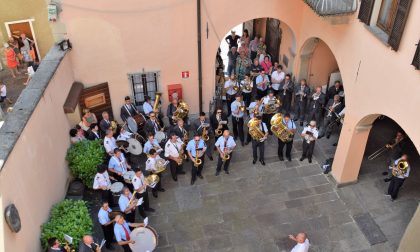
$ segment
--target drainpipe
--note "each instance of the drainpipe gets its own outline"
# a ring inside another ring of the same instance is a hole
[[[199,110],[202,111],[202,60],[201,41],[201,0],[197,0],[197,40],[198,48],[197,46],[198,52],[198,76],[199,94]]]

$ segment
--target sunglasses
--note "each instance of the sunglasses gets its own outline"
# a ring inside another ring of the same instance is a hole
[[[221,114],[223,112],[218,112],[216,113]]]

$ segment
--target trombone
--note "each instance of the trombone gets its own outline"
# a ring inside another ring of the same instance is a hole
[[[404,138],[402,138],[398,141],[395,141],[395,143],[391,145],[389,144],[387,144],[376,151],[370,155],[368,156],[368,160],[370,161],[375,159],[380,156],[387,151],[394,148],[395,146],[401,142]]]

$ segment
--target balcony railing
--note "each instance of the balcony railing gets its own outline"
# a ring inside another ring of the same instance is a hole
[[[308,4],[319,16],[323,16],[344,15],[354,13],[357,9],[357,0],[304,0],[304,2]]]

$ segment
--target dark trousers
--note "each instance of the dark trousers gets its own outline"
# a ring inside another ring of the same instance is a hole
[[[250,107],[249,106],[251,102],[252,94],[252,92],[247,93],[243,92],[242,93],[243,97],[243,101],[244,101],[246,107]]]
[[[234,74],[235,70],[235,65],[228,65],[227,72],[228,76],[230,77],[233,71]]]
[[[128,222],[133,223],[135,222],[135,214],[136,212],[134,207],[134,211],[133,211],[129,213],[125,213],[125,218]]]
[[[169,165],[170,163],[170,168],[171,174],[173,179],[175,180],[177,179],[177,175],[182,169],[182,164],[180,167],[177,163],[177,162],[173,160],[168,160],[170,161]]]
[[[388,194],[392,196],[390,197],[395,200],[397,198],[399,190],[405,180],[405,179],[400,178],[393,176],[392,176],[388,189]]]
[[[252,140],[253,158],[253,160],[258,160],[257,149],[258,147],[259,149],[259,159],[260,161],[264,161],[264,153],[265,147],[264,142],[261,142],[256,140]]]
[[[325,135],[329,136],[338,126],[339,124],[336,120],[337,118],[335,116],[325,117],[324,127],[325,131]]]
[[[197,167],[194,166],[194,162],[190,162],[192,163],[191,174],[191,181],[195,181],[197,176],[201,176],[201,174],[204,164],[204,156],[200,157],[202,158],[198,158],[202,161],[201,165],[200,165]]]
[[[205,142],[207,146],[206,152],[205,152],[206,154],[209,158],[212,157],[212,154],[214,150],[214,145],[215,143],[213,138],[211,137],[208,138],[210,139],[206,142]]]
[[[221,171],[222,165],[223,165],[225,171],[228,171],[229,166],[230,162],[230,161],[232,158],[232,151],[230,154],[230,158],[224,162],[223,161],[221,157],[220,158],[220,153],[218,156],[218,161],[216,171],[219,172]]]
[[[132,252],[132,251],[128,244],[126,245],[122,245],[121,247],[123,248],[124,252]]]
[[[143,198],[143,202],[144,201],[142,205],[140,206],[143,206],[143,209],[148,210],[150,208],[149,203],[148,193],[147,190],[146,191],[140,194],[136,194],[136,198],[141,199],[139,198]],[[142,213],[140,211],[140,215],[143,217]]]
[[[153,189],[152,187],[152,193],[153,195],[157,195],[158,193],[158,189],[162,189],[162,177],[160,172],[159,174],[157,174],[159,177],[159,181]]]
[[[288,142],[284,142],[279,139],[278,140],[278,156],[282,158],[283,158],[283,150],[285,145],[286,147],[286,158],[291,159],[291,152],[293,144],[293,141]]]
[[[139,205],[137,208],[141,217],[144,219],[147,217],[147,213],[146,215],[145,210],[144,204],[145,204],[143,201],[143,204]],[[142,199],[144,200],[144,198]]]
[[[104,237],[104,238],[106,241],[106,243],[105,244],[108,249],[111,246],[113,239],[114,234],[113,229],[113,225],[112,223],[108,225],[101,225],[103,231]]]
[[[267,89],[263,91],[264,90],[257,89],[257,97],[260,99],[265,96],[267,95]]]
[[[114,206],[114,201],[112,193],[110,190],[101,190],[101,197],[104,202],[104,200],[108,201],[108,202],[110,206]]]
[[[306,121],[309,122],[312,120],[315,120],[316,122],[316,126],[319,128],[321,125],[322,115],[322,111],[318,110],[312,108],[312,109],[309,110],[308,115]]]
[[[237,139],[238,135],[240,140],[243,144],[244,140],[244,131],[243,127],[244,123],[244,120],[245,119],[232,116],[232,120],[233,132],[235,139],[236,137]]]
[[[256,58],[257,54],[257,51],[251,51],[250,57],[252,62],[254,62],[252,61]]]
[[[283,92],[281,92],[282,109],[285,113],[289,113],[291,108],[291,105],[292,95],[287,92],[286,91],[286,95],[283,95]]]
[[[269,134],[272,134],[271,129],[271,118],[272,118],[274,114],[263,114],[262,117],[262,121],[266,124]]]
[[[231,114],[231,105],[234,100],[235,102],[235,95],[232,95],[226,94],[226,101],[228,113],[228,116],[232,115]]]
[[[315,141],[310,141],[310,143],[307,143],[307,142],[304,138],[303,143],[303,148],[302,157],[305,158],[312,159],[312,156],[315,144]]]
[[[304,100],[300,101],[300,96],[296,96],[297,102],[296,100],[294,109],[295,111],[295,115],[294,119],[298,119],[302,122],[303,122],[305,118],[306,108],[307,104],[306,99],[302,99]]]

